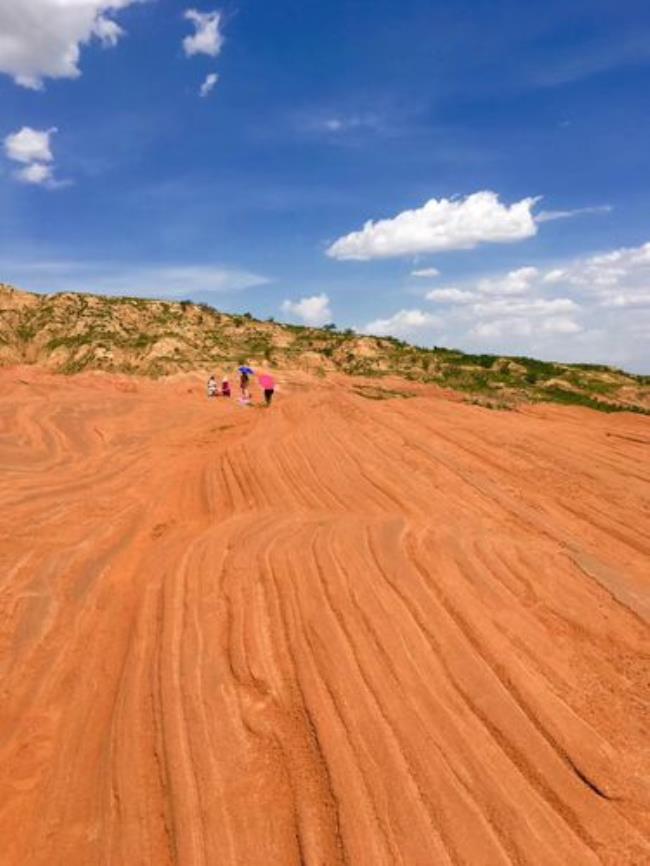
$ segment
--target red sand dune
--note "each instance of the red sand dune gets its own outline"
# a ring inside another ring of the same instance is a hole
[[[650,420],[547,406],[500,413],[452,401],[431,390],[411,400],[368,401],[343,384],[293,379],[269,412],[206,399],[195,378],[157,383],[91,374],[65,380],[27,367],[0,373],[0,861],[3,866],[223,866],[505,864],[650,864],[650,748],[648,726]]]

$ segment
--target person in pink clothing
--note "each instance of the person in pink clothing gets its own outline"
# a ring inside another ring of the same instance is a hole
[[[270,374],[260,374],[258,378],[259,383],[263,390],[264,396],[265,404],[268,408],[271,404],[275,388],[275,380]]]

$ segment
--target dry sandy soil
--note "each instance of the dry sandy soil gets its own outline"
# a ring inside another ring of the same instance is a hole
[[[294,378],[285,384],[270,412],[207,399],[195,378],[156,383],[92,374],[66,379],[25,368],[0,372],[0,861],[3,866],[338,866],[469,864],[473,866],[650,863],[650,748],[648,729],[650,419],[547,406],[499,413],[455,401],[431,389],[412,399],[366,400],[344,384]]]

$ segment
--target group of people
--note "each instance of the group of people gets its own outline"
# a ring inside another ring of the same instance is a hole
[[[220,396],[225,397],[231,397],[231,390],[229,381],[227,377],[223,378],[220,386],[214,374],[209,377],[207,384],[207,396],[211,398]],[[239,367],[240,381],[240,387],[241,395],[240,402],[245,405],[250,405],[252,400],[250,389],[250,376],[255,374],[251,368],[245,367]],[[263,389],[265,405],[270,406],[273,396],[275,388],[275,383],[273,377],[268,374],[260,374],[258,377],[260,385]]]
[[[207,393],[208,397],[219,397],[217,396],[231,397],[231,392],[230,385],[227,377],[224,377],[220,386],[214,375],[211,375],[208,380],[207,385]]]

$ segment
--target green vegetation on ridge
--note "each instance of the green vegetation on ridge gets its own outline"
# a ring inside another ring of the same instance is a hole
[[[464,353],[458,349],[416,347],[398,339],[358,334],[351,330],[337,330],[333,323],[320,328],[257,320],[249,313],[230,316],[205,304],[79,294],[34,295],[0,284],[0,364],[38,363],[67,374],[93,369],[157,377],[181,371],[229,369],[245,360],[253,365],[306,369],[320,375],[338,371],[353,376],[379,379],[390,375],[421,383],[431,383],[472,395],[473,401],[489,407],[508,408],[522,401],[542,401],[584,406],[609,412],[628,410],[650,414],[650,377],[636,376],[601,365],[552,363],[529,358]],[[372,399],[405,396],[402,392],[379,388],[363,391],[357,392]]]

